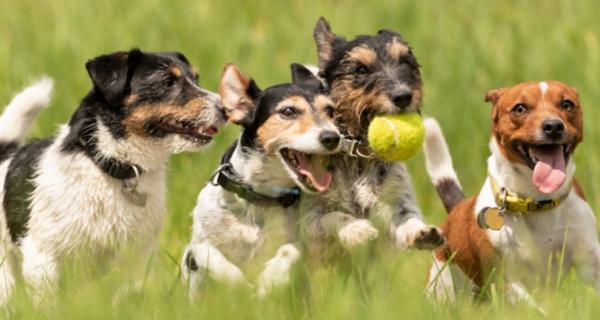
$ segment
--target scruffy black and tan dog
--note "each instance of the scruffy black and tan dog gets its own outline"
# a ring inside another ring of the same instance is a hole
[[[0,117],[0,186],[0,198],[3,202],[0,210],[0,305],[9,298],[19,273],[35,293],[45,293],[56,284],[66,257],[77,255],[89,255],[92,264],[97,265],[133,253],[140,269],[126,263],[125,270],[131,270],[133,276],[141,276],[166,214],[166,179],[168,156],[175,152],[198,149],[206,145],[224,122],[220,100],[216,94],[200,88],[197,84],[197,74],[183,55],[178,53],[152,53],[134,50],[104,55],[91,60],[85,65],[94,86],[84,98],[67,125],[62,125],[55,136],[22,146],[23,136],[36,115],[48,102],[52,83],[45,79],[17,96]]]
[[[385,227],[399,248],[433,249],[443,243],[443,238],[438,228],[424,223],[414,196],[410,178],[403,163],[385,162],[373,156],[367,144],[367,131],[371,119],[377,115],[420,111],[422,94],[419,65],[409,46],[398,33],[383,29],[375,35],[363,35],[349,41],[333,33],[325,19],[320,18],[314,32],[319,58],[319,75],[329,87],[331,97],[336,105],[336,122],[345,138],[341,147],[346,152],[334,156],[332,160],[334,175],[332,186],[323,194],[303,197],[302,207],[304,234],[319,240],[338,239],[344,247],[351,248],[376,238],[379,233],[370,220]]]

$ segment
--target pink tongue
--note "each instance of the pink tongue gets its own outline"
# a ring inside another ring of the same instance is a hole
[[[533,172],[533,183],[541,193],[550,194],[556,192],[564,183],[566,179],[565,164],[565,158],[563,152],[563,147],[559,147],[552,149],[533,149],[534,156],[538,159]]]
[[[332,174],[326,170],[325,166],[317,156],[312,156],[313,160],[314,161],[310,161],[306,155],[298,154],[297,156],[299,163],[298,168],[300,173],[308,177],[310,180],[313,186],[318,192],[322,192],[326,190],[331,183],[332,179]]]

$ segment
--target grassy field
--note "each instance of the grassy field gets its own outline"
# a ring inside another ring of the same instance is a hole
[[[348,36],[389,28],[399,31],[411,44],[423,68],[425,113],[438,119],[443,126],[463,185],[469,194],[477,192],[484,178],[490,122],[490,106],[482,102],[486,90],[527,80],[557,79],[578,87],[585,112],[585,139],[576,156],[580,178],[595,211],[600,212],[600,183],[594,177],[600,176],[599,129],[595,124],[599,116],[600,91],[597,87],[600,68],[600,22],[595,1],[371,1],[185,1],[160,1],[0,0],[0,101],[5,104],[15,92],[39,74],[48,74],[56,79],[56,92],[51,108],[40,116],[29,136],[36,137],[53,134],[59,123],[65,123],[91,85],[84,67],[86,60],[99,54],[136,47],[146,50],[179,50],[200,70],[202,86],[215,91],[222,66],[228,62],[235,62],[262,86],[288,81],[290,62],[316,63],[316,51],[312,38],[313,25],[321,14],[328,18],[335,32]],[[119,270],[99,277],[89,276],[88,270],[67,268],[56,305],[34,308],[21,291],[15,298],[12,316],[17,318],[72,319],[138,318],[167,319],[193,318],[214,319],[236,318],[253,319],[309,318],[322,319],[444,318],[463,319],[537,318],[541,315],[523,306],[511,307],[497,299],[489,303],[476,303],[464,297],[454,306],[435,307],[422,295],[430,258],[428,252],[398,252],[380,243],[371,257],[355,257],[358,272],[340,272],[327,268],[297,279],[290,290],[285,290],[264,301],[257,301],[246,291],[211,283],[203,298],[193,303],[188,301],[179,280],[178,260],[188,239],[191,221],[189,216],[197,195],[224,149],[239,131],[231,126],[221,134],[207,152],[174,156],[170,165],[168,220],[161,235],[160,248],[152,260],[142,294],[126,298],[113,308],[111,295],[119,286]],[[596,319],[600,310],[599,296],[572,275],[562,281],[559,287],[541,288],[533,293],[548,310],[551,319]],[[425,173],[422,155],[408,161],[419,200],[427,221],[439,224],[446,216]]]

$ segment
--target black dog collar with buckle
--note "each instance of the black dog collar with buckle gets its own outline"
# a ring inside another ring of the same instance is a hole
[[[96,146],[95,139],[86,141],[81,137],[79,140],[79,145],[89,158],[104,172],[115,179],[124,180],[138,177],[145,171],[139,166],[122,162],[114,158],[108,158],[101,155]]]
[[[78,147],[94,162],[94,164],[98,167],[105,173],[114,178],[122,181],[123,185],[122,192],[124,196],[136,206],[144,207],[147,202],[147,194],[142,192],[137,191],[140,175],[144,173],[142,167],[138,165],[125,163],[114,158],[104,157],[97,148],[97,138],[90,135],[84,135],[77,140]]]
[[[235,194],[240,197],[254,204],[265,206],[281,206],[285,208],[292,206],[299,199],[300,193],[300,189],[296,188],[286,189],[277,189],[277,192],[285,193],[284,195],[277,197],[270,196],[259,193],[253,190],[252,186],[244,182],[240,175],[234,169],[230,161],[235,149],[237,142],[236,140],[225,153],[221,161],[221,164],[213,174],[211,178],[210,183],[215,186],[219,185],[224,189]]]

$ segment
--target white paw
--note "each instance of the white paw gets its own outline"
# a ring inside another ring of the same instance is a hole
[[[300,257],[300,253],[294,245],[290,244],[286,244],[279,248],[275,256],[267,262],[265,264],[265,268],[258,278],[258,287],[257,292],[260,297],[263,297],[271,291],[275,287],[286,285],[290,280],[290,270],[292,266]]]
[[[346,225],[338,231],[338,235],[341,242],[344,247],[350,249],[355,247],[366,243],[377,238],[379,233],[377,229],[371,225],[369,221],[364,219],[360,219],[352,222]]]
[[[410,218],[403,224],[398,227],[395,231],[395,242],[397,247],[401,249],[427,249],[429,250],[434,249],[444,244],[445,240],[440,229],[435,226],[427,225],[417,218]]]

